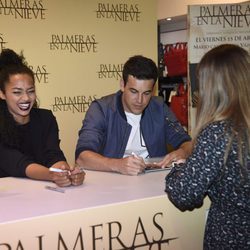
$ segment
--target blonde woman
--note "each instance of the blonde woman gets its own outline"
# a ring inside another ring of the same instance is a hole
[[[202,205],[204,197],[208,196],[211,201],[211,205],[206,225],[204,241],[204,249],[250,249],[250,148],[250,60],[249,53],[238,46],[225,44],[217,47],[206,53],[199,64],[197,73],[199,84],[199,99],[197,111],[197,125],[194,137],[194,148],[191,155],[184,164],[174,167],[166,178],[166,192],[170,200],[181,210],[191,210]]]

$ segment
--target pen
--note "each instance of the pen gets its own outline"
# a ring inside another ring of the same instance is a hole
[[[65,170],[57,168],[50,167],[49,170],[53,172],[63,173],[64,172],[68,172],[68,170]]]
[[[53,172],[64,173],[65,172],[69,172],[70,174],[70,171],[69,170],[65,170],[57,168],[50,167],[49,170]],[[82,167],[77,167],[77,168],[79,171],[79,173],[83,173],[84,172],[84,168]]]
[[[58,192],[63,193],[66,191],[62,189],[62,188],[50,186],[45,186],[45,188],[49,190]]]

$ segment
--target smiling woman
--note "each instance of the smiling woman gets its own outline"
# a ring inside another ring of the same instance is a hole
[[[36,100],[36,95],[35,90],[34,81],[30,75],[28,74],[17,74],[15,75],[11,75],[9,78],[9,84],[6,85],[5,90],[4,92],[0,91],[0,97],[4,100],[6,101],[8,108],[9,111],[13,116],[16,122],[20,124],[25,124],[29,122],[29,115],[30,111],[34,104]]]
[[[46,180],[53,181],[60,186],[79,185],[83,182],[85,174],[77,167],[70,167],[66,161],[65,157],[59,145],[58,126],[55,118],[50,110],[37,108],[34,74],[32,70],[27,66],[22,55],[17,55],[13,50],[5,49],[0,55],[0,177],[6,177],[10,176],[19,177],[27,177],[40,180]],[[50,171],[50,167],[61,169],[67,171]]]

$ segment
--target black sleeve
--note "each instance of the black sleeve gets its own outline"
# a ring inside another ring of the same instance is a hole
[[[43,127],[41,128],[43,131],[42,139],[43,141],[43,151],[42,155],[43,161],[43,165],[49,167],[55,163],[59,161],[66,161],[64,154],[60,148],[60,144],[59,133],[58,125],[55,117],[52,113],[51,111],[47,111],[47,112],[43,114],[42,118],[43,122]]]
[[[11,148],[7,146],[0,144],[0,177],[5,177],[9,176],[18,177],[26,177],[25,171],[27,166],[32,163],[34,163],[34,160],[19,151],[19,150]]]
[[[29,131],[26,131],[26,137],[27,142],[24,142],[25,145],[29,144],[33,145],[31,149],[27,149],[23,148],[20,150],[9,147],[4,145],[0,143],[0,177],[14,176],[15,177],[26,177],[25,171],[28,165],[32,163],[36,163],[48,167],[59,161],[67,161],[59,145],[60,143],[58,126],[55,118],[51,111],[42,109],[38,109],[33,111],[32,111]]]

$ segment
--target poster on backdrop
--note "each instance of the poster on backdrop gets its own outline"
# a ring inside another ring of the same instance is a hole
[[[156,60],[157,34],[156,1],[152,0],[122,1],[76,0],[72,1],[64,0],[17,0],[0,1],[0,51],[5,48],[11,48],[19,54],[22,50],[28,64],[35,73],[36,89],[40,107],[52,110],[58,122],[62,149],[69,163],[74,164],[74,152],[78,136],[78,132],[81,127],[83,119],[92,101],[103,96],[114,92],[118,90],[124,62],[131,56],[141,54]]]
[[[197,86],[195,74],[196,65],[198,64],[204,54],[212,48],[221,44],[235,44],[240,46],[250,52],[250,1],[232,4],[193,5],[188,6],[188,14],[189,36],[188,44],[189,76],[191,87],[191,92],[192,106],[195,107],[197,98]]]

